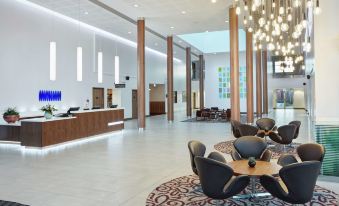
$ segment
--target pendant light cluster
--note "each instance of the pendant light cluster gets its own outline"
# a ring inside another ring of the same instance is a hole
[[[298,64],[304,64],[304,54],[311,51],[311,38],[310,38],[313,21],[313,14],[317,15],[321,13],[321,10],[319,0],[234,0],[233,4],[236,8],[236,12],[238,16],[243,17],[243,24],[247,31],[253,33],[254,50],[262,49],[266,49],[272,53],[272,55],[281,56],[285,57],[285,61],[286,65],[292,65],[289,63]]]

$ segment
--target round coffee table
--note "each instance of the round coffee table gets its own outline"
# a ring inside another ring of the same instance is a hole
[[[227,163],[227,165],[231,167],[234,171],[235,176],[242,175],[247,175],[250,177],[251,183],[251,192],[250,197],[264,196],[271,195],[268,193],[256,193],[255,189],[256,179],[257,179],[261,176],[266,175],[278,176],[279,172],[279,171],[282,167],[276,163],[275,162],[257,161],[256,162],[256,166],[252,168],[248,166],[248,160],[238,160],[240,161],[235,161]],[[246,198],[249,196],[247,195],[243,196],[238,196],[241,198]]]

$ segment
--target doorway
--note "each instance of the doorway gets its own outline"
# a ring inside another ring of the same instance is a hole
[[[113,90],[111,89],[107,89],[107,107],[110,108],[112,107],[113,103]]]
[[[149,104],[150,114],[151,116],[156,115],[166,114],[165,104],[166,100],[165,89],[165,85],[163,84],[149,84],[149,92],[150,100]]]
[[[104,107],[104,88],[93,88],[92,92],[93,102],[92,100],[93,104],[93,108],[98,108],[103,109]]]
[[[138,117],[138,94],[137,90],[132,90],[132,119],[137,119]]]
[[[304,89],[295,89],[291,88],[293,89],[276,89],[273,94],[273,108],[276,109],[305,109],[305,98]]]
[[[197,108],[196,103],[196,92],[193,92],[192,99],[193,97],[193,109],[196,109]]]

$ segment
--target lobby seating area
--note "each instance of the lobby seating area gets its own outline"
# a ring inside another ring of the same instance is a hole
[[[212,108],[207,108],[201,109],[196,111],[196,120],[199,121],[230,121],[231,117],[231,110],[229,109],[220,109],[217,107],[210,107]]]
[[[292,205],[339,206],[339,92],[339,68],[339,29],[337,25],[339,0],[120,0],[0,0],[0,206],[245,206],[288,206]]]

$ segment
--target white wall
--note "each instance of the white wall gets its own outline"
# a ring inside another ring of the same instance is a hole
[[[230,108],[230,99],[219,99],[219,89],[218,84],[219,86],[218,77],[218,67],[230,67],[230,53],[219,53],[217,54],[211,54],[205,55],[206,72],[205,73],[205,94],[206,92],[205,101],[205,107],[217,107],[225,109]],[[241,67],[246,66],[246,52],[239,52],[239,64]],[[246,98],[240,98],[240,108],[241,112],[246,112],[247,109],[246,104]],[[253,72],[254,78],[254,104],[255,102],[255,92],[256,94],[255,85],[255,72]],[[254,60],[255,63],[255,57]],[[254,68],[255,71],[255,65]],[[255,109],[255,104],[254,107]]]
[[[338,110],[339,94],[338,90],[339,86],[338,76],[339,78],[339,30],[338,23],[339,15],[338,11],[339,5],[339,0],[325,0],[327,1],[321,1],[322,14],[315,17],[315,31],[314,35],[315,53],[315,115],[317,121],[339,121],[339,108]]]
[[[126,82],[126,88],[114,93],[114,101],[122,104],[118,106],[125,107],[125,118],[131,117],[132,89],[137,89],[137,73],[136,48],[130,46],[99,35],[92,31],[82,28],[79,33],[78,26],[57,18],[35,9],[11,0],[1,0],[0,5],[0,49],[0,111],[10,106],[16,106],[22,114],[40,113],[38,109],[47,102],[38,102],[38,90],[61,90],[63,97],[61,102],[51,102],[62,111],[71,106],[77,106],[84,107],[86,99],[92,99],[92,87],[98,87],[109,88],[113,88],[114,80],[114,58],[117,46],[117,52],[120,57],[120,78],[122,82]],[[148,92],[148,83],[166,84],[166,58],[146,51],[146,88]],[[49,80],[49,41],[57,41],[57,80],[53,82]],[[175,62],[174,67],[174,90],[179,91],[185,91],[185,67],[184,62],[179,63]],[[76,48],[79,44],[83,47],[83,82],[76,82]],[[103,51],[103,65],[104,75],[102,84],[97,83],[96,60],[98,51]],[[184,109],[185,103],[175,104],[175,111]],[[146,92],[146,105],[149,100],[149,93]],[[132,78],[128,81],[124,80],[125,75]],[[146,114],[150,109],[146,106]],[[120,100],[115,99],[120,96]]]

